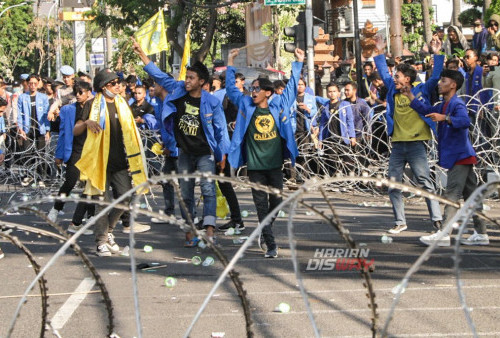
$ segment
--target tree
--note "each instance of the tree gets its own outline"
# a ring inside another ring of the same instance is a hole
[[[422,0],[421,3],[423,21],[424,31],[424,42],[427,43],[431,40],[432,36],[431,24],[429,12],[429,1],[427,0]]]
[[[235,20],[231,19],[229,23],[223,20],[228,18],[223,9],[230,11],[236,10],[235,5],[230,3],[226,5],[218,0],[192,0],[188,1],[180,1],[176,4],[170,5],[166,16],[167,28],[167,37],[172,47],[178,54],[182,55],[183,47],[179,43],[179,34],[185,34],[176,30],[182,23],[186,24],[192,19],[192,46],[196,49],[192,50],[192,58],[203,61],[209,55],[214,37],[218,37],[220,41],[226,39],[231,40],[231,36],[241,36],[244,19]],[[125,1],[121,0],[106,0],[106,4],[112,8],[111,15],[106,15],[100,6],[93,7],[92,14],[96,16],[96,22],[102,27],[112,26],[117,30],[121,30],[128,35],[132,35],[135,28],[139,27],[163,6],[165,1],[155,0],[148,1],[138,0]]]
[[[458,19],[461,11],[461,0],[453,0],[452,16],[451,21],[452,25],[458,26],[461,27],[461,25]]]
[[[500,0],[492,0],[491,3],[491,4],[486,13],[484,20],[486,23],[489,19],[489,18],[491,15],[496,13],[496,14],[500,13]]]
[[[423,24],[423,11],[421,3],[404,3],[401,8],[401,21],[405,32],[403,37],[403,41],[406,45],[409,50],[415,53],[419,51],[423,44],[422,37],[424,29]],[[431,6],[428,10],[430,17],[433,13],[433,9]]]
[[[33,12],[31,6],[23,6],[10,9],[4,13],[0,20],[0,27],[2,27],[2,32],[8,32],[8,34],[0,34],[0,73],[7,78],[12,79],[16,77],[23,72],[31,70],[29,59],[25,55],[29,41],[28,34],[28,27],[31,23],[33,19]],[[22,0],[7,0],[1,8],[5,8],[22,2]]]

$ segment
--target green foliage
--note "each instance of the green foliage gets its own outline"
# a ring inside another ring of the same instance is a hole
[[[414,53],[418,52],[421,48],[424,42],[422,38],[424,33],[422,7],[420,3],[404,3],[401,8],[402,23],[405,29],[405,33],[403,37],[403,41],[408,47],[408,49]],[[429,13],[430,17],[432,17],[434,10],[431,5],[429,8]]]
[[[491,3],[491,4],[486,13],[485,20],[485,22],[487,22],[492,14],[500,14],[500,0],[492,0]]]
[[[471,5],[475,7],[482,7],[483,5],[483,0],[464,0],[465,3]]]
[[[475,19],[483,17],[482,16],[482,12],[475,8],[471,8],[464,11],[459,15],[458,19],[461,24],[465,26],[472,26],[473,24]]]
[[[30,57],[25,55],[27,50],[27,46],[30,41],[28,33],[28,27],[33,19],[33,12],[31,6],[20,6],[6,11],[0,18],[0,25],[2,33],[0,36],[0,73],[8,78],[15,77],[24,72],[28,72],[32,70],[30,66]],[[23,0],[3,0],[6,2],[0,8],[0,12],[10,6],[23,2]]]

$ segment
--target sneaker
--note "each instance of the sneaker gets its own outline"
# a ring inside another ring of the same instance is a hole
[[[164,224],[169,223],[166,220],[154,217],[151,218],[151,223],[158,224]]]
[[[206,227],[203,224],[203,219],[201,220],[197,221],[199,222],[194,222],[194,224],[197,230],[200,231],[206,231]],[[195,217],[195,221],[197,220]]]
[[[270,250],[266,251],[265,255],[263,256],[266,258],[277,258],[278,256],[278,250],[279,250],[277,246],[275,249]]]
[[[58,218],[59,211],[53,208],[49,211],[48,216],[48,218],[50,221],[55,223],[57,220],[57,216]]]
[[[262,235],[261,233],[258,239],[258,245],[260,249],[264,252],[265,252],[269,251],[267,249],[267,245],[264,239],[263,233]]]
[[[435,231],[443,230],[442,229],[442,222],[440,221],[434,221],[433,223],[433,227]]]
[[[134,225],[134,233],[140,233],[148,231],[151,229],[151,226],[150,226],[146,224],[135,222]],[[130,233],[130,226],[126,226],[128,227],[123,227],[123,233]]]
[[[218,230],[221,231],[225,231],[229,229],[229,228],[233,228],[236,230],[242,231],[246,228],[245,227],[242,221],[238,222],[234,221],[235,220],[230,220],[230,221],[218,227]]]
[[[21,181],[21,185],[24,187],[26,187],[33,181],[33,177],[28,177],[30,176],[26,177]]]
[[[97,256],[104,257],[108,257],[112,255],[108,247],[108,245],[107,243],[99,246],[97,246],[96,252]]]
[[[4,258],[5,256],[5,255],[1,248],[0,249],[0,259]]]
[[[473,233],[475,234],[473,234],[466,239],[461,239],[460,243],[466,245],[489,245],[489,238],[487,234],[480,234],[476,232]]]
[[[406,224],[401,224],[403,225],[396,225],[392,228],[388,230],[388,233],[394,234],[398,234],[403,231],[408,229]]]
[[[432,243],[437,242],[437,246],[442,247],[448,247],[451,245],[450,236],[448,235],[443,236],[440,240],[436,239],[443,233],[440,230],[435,233],[430,235],[420,237],[420,241],[424,244],[429,245],[434,244]]]
[[[80,230],[83,226],[82,224],[77,226],[73,223],[70,223],[67,230],[68,232],[75,233]],[[93,233],[93,231],[89,229],[88,229],[83,232],[83,235],[92,235]]]
[[[0,227],[0,231],[2,234],[9,235],[11,232],[12,234],[13,229],[11,228],[2,227],[1,229]]]
[[[112,233],[108,233],[108,240],[106,243],[106,245],[110,252],[115,254],[119,252],[120,250],[120,249],[118,245],[114,240],[114,236]]]
[[[44,182],[43,181],[39,181],[38,186],[41,188],[45,188],[46,186]]]

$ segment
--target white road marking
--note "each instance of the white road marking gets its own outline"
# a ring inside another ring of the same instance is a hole
[[[73,295],[70,296],[67,300],[57,312],[51,320],[51,324],[54,329],[58,330],[64,327],[64,326],[69,319],[76,310],[80,304],[86,297],[89,292],[95,285],[95,280],[91,278],[85,278],[80,284]]]

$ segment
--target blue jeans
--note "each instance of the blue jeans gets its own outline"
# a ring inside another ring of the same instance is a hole
[[[435,193],[434,185],[430,177],[430,172],[425,143],[422,141],[413,141],[409,142],[393,142],[389,162],[388,172],[389,178],[394,178],[396,182],[402,182],[405,165],[408,163],[413,173],[415,181],[418,187],[423,189],[431,193]],[[400,189],[393,189],[389,188],[389,196],[393,207],[393,211],[396,225],[406,224],[402,194]],[[432,221],[442,221],[442,216],[438,201],[426,199],[427,207]]]
[[[179,149],[178,165],[177,166],[178,173],[191,173],[198,172],[214,174],[215,172],[215,160],[214,155],[207,155],[197,156],[187,153],[186,153]],[[203,226],[216,226],[216,203],[215,180],[208,181],[206,178],[201,178],[200,183],[200,187],[203,200]],[[183,200],[192,220],[194,216],[195,202],[194,193],[195,183],[195,179],[183,180],[185,179],[179,179],[179,183]],[[185,212],[181,206],[181,213],[183,218],[187,219]]]

